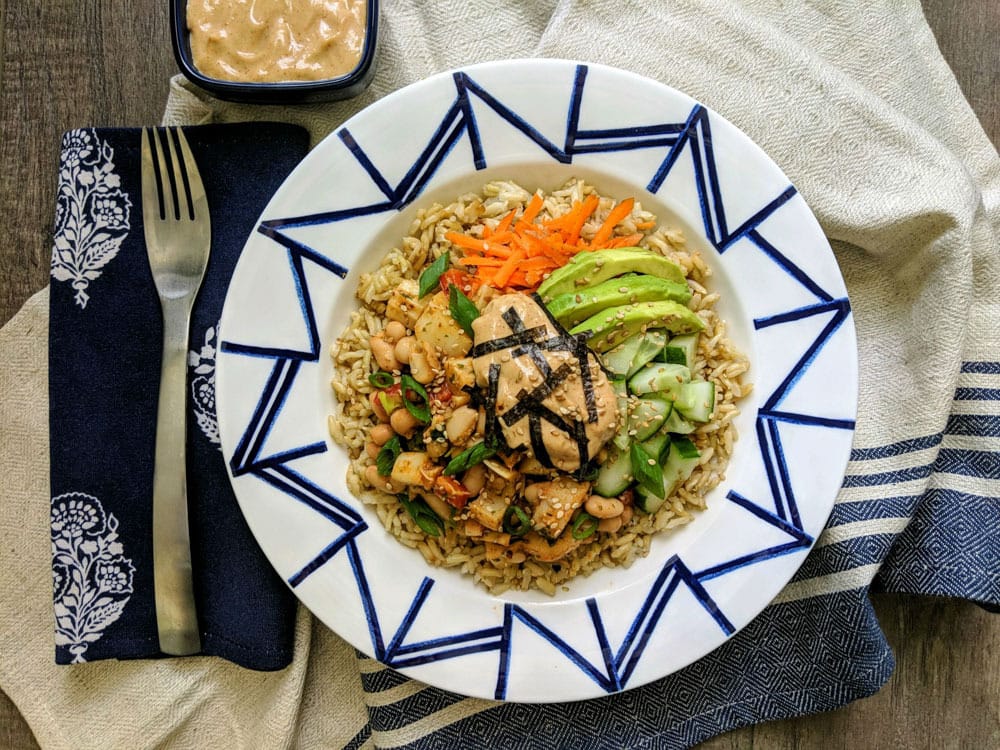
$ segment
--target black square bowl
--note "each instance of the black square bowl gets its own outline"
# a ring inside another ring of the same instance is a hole
[[[194,64],[186,20],[187,0],[171,0],[172,26],[172,39],[175,58],[183,74],[198,86],[221,99],[241,102],[265,104],[286,104],[323,102],[350,98],[359,94],[367,87],[375,71],[379,7],[378,0],[367,0],[367,12],[365,42],[357,67],[349,73],[335,78],[315,81],[296,81],[267,83],[228,81],[208,77],[201,73]]]

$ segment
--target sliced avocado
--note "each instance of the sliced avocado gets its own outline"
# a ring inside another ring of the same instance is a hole
[[[650,251],[639,248],[614,248],[594,251],[584,251],[576,254],[567,264],[556,270],[539,286],[538,293],[545,302],[553,300],[559,295],[594,286],[609,279],[629,273],[646,274],[687,286],[683,270],[676,264],[662,256]]]
[[[691,292],[686,283],[681,283],[646,274],[609,279],[601,283],[561,294],[545,305],[562,326],[571,327],[609,307],[615,307],[630,303],[659,300],[672,300],[686,304],[691,297]]]
[[[570,334],[588,333],[588,346],[596,351],[604,352],[618,345],[627,338],[644,329],[655,328],[664,329],[673,334],[693,333],[701,330],[704,326],[703,321],[693,312],[686,307],[674,301],[664,300],[635,303],[606,309],[582,322],[570,330]]]

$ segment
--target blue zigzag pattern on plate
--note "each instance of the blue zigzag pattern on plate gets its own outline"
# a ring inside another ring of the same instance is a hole
[[[779,407],[825,344],[851,314],[847,298],[834,298],[762,235],[761,225],[797,193],[792,185],[766,201],[758,211],[734,229],[729,228],[713,150],[709,111],[695,104],[685,122],[589,130],[578,128],[588,69],[581,65],[575,71],[563,144],[556,144],[463,71],[453,74],[457,96],[399,184],[392,186],[346,127],[337,134],[386,200],[324,212],[262,221],[256,230],[286,250],[310,344],[302,350],[223,342],[224,352],[271,359],[275,362],[256,407],[229,463],[234,476],[252,475],[307,506],[339,528],[342,532],[288,579],[294,588],[339,553],[347,554],[365,613],[375,658],[392,667],[401,668],[495,650],[499,659],[495,697],[506,697],[514,627],[526,627],[544,639],[607,692],[619,691],[628,683],[661,616],[682,583],[727,635],[736,630],[702,583],[753,564],[808,548],[814,539],[803,529],[783,451],[779,424],[788,423],[830,429],[853,429],[854,421],[787,412]],[[409,643],[405,640],[433,589],[434,581],[424,577],[395,633],[387,643],[356,538],[368,528],[358,511],[288,466],[297,459],[324,451],[326,443],[313,443],[276,455],[262,456],[263,444],[289,393],[302,364],[318,361],[320,346],[316,317],[303,267],[306,259],[343,279],[349,269],[289,235],[283,230],[338,222],[403,208],[419,197],[448,154],[464,135],[469,141],[476,170],[487,167],[481,134],[471,101],[475,97],[557,162],[570,163],[577,154],[660,148],[669,149],[647,185],[651,192],[658,191],[686,148],[690,149],[706,235],[720,254],[744,237],[817,298],[817,303],[753,321],[758,331],[819,315],[830,315],[829,321],[757,413],[756,429],[773,503],[774,512],[732,490],[726,498],[763,522],[787,534],[790,541],[757,550],[695,572],[676,556],[667,561],[653,583],[622,642],[613,653],[596,599],[586,603],[602,655],[601,664],[592,663],[524,607],[507,603],[500,626]]]

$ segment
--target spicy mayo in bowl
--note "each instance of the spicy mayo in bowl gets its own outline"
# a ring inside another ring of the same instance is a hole
[[[366,87],[372,75],[377,32],[378,0],[174,0],[174,51],[181,69],[196,84],[221,98],[262,103],[287,103],[334,100],[354,96]]]

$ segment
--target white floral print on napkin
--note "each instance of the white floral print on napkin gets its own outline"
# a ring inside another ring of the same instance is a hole
[[[74,299],[81,308],[85,308],[89,299],[87,292],[89,285],[101,275],[101,269],[115,257],[130,228],[130,198],[120,188],[120,177],[114,170],[114,151],[108,143],[99,139],[93,129],[78,129],[67,132],[63,137],[56,210],[54,243],[51,265],[51,275],[57,281],[70,282],[76,292]]]
[[[190,350],[188,360],[193,376],[191,382],[192,407],[197,424],[207,439],[221,450],[221,444],[215,406],[215,364],[217,350],[215,344],[216,333],[220,327],[216,324],[205,331],[204,342],[199,351]]]
[[[131,560],[123,556],[124,549],[117,535],[118,521],[112,514],[106,514],[98,498],[79,492],[70,492],[51,498],[51,529],[56,645],[67,647],[75,664],[86,661],[84,655],[90,644],[100,639],[106,628],[119,618],[132,594],[134,567]]]

